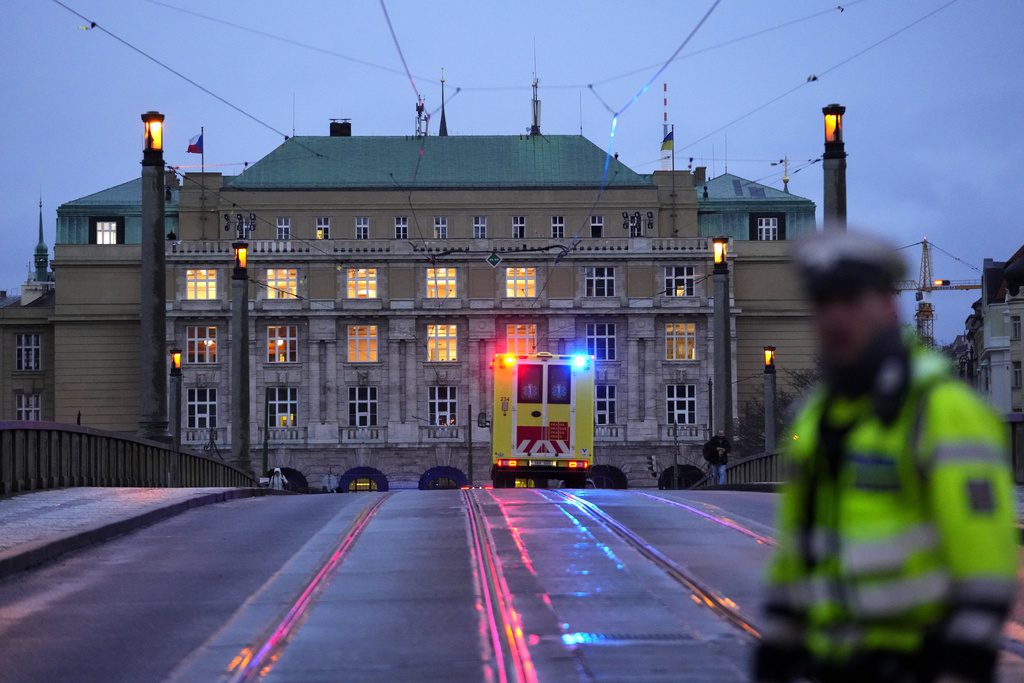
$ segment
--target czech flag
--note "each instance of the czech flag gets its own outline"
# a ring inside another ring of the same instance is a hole
[[[190,139],[187,150],[187,153],[203,154],[203,134],[201,133]]]
[[[667,135],[664,138],[661,146],[661,150],[664,151],[673,150],[674,146],[674,131],[669,131]]]

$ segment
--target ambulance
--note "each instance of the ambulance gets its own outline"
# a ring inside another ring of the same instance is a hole
[[[530,486],[546,487],[548,479],[561,480],[568,488],[585,488],[593,459],[595,391],[594,357],[582,354],[562,355],[539,352],[532,354],[497,354],[493,360],[492,478],[495,489]]]

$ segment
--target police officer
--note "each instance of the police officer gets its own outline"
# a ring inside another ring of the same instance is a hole
[[[890,244],[868,235],[842,232],[815,236],[796,247],[795,260],[812,305],[825,378],[796,418],[787,452],[792,472],[779,502],[779,546],[768,572],[769,594],[755,667],[757,681],[791,681],[808,677],[823,681],[993,681],[1002,624],[1014,596],[1017,552],[1014,499],[1007,455],[1006,430],[998,416],[967,387],[953,379],[945,359],[900,331],[894,286],[904,275],[904,264]]]

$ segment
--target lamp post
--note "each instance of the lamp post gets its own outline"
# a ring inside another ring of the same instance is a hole
[[[140,286],[140,339],[139,432],[142,437],[166,441],[168,437],[165,343],[166,329],[165,227],[163,137],[164,115],[151,111],[141,115],[144,126],[144,153],[142,163],[142,208]]]
[[[231,405],[230,410],[232,459],[236,466],[247,472],[253,468],[250,459],[250,417],[248,287],[247,261],[248,247],[246,242],[240,240],[233,243],[234,263],[232,274],[231,295]],[[243,229],[240,220],[238,228],[240,234]]]
[[[843,137],[843,116],[847,108],[838,104],[831,104],[823,108],[825,140],[824,144],[823,165],[824,190],[823,197],[823,226],[825,230],[845,231],[847,227],[846,176],[846,155]]]
[[[170,391],[169,412],[172,441],[174,449],[170,470],[171,474],[171,486],[178,486],[178,461],[181,444],[181,409],[182,375],[181,365],[182,359],[182,349],[173,347],[169,352],[170,358]]]
[[[713,271],[714,289],[713,333],[714,355],[714,369],[713,424],[717,430],[722,430],[731,442],[733,434],[732,394],[731,329],[730,319],[731,315],[728,257],[728,247],[729,239],[725,237],[716,237],[712,239],[714,267]]]
[[[773,451],[776,447],[777,401],[775,358],[776,346],[764,346],[764,437],[766,453]]]

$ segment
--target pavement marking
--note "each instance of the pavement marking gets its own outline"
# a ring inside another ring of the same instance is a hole
[[[686,510],[721,526],[731,529],[751,538],[761,544],[776,547],[777,543],[774,538],[760,534],[728,518],[712,514],[683,503],[641,491],[635,491],[634,493],[676,507]]]

